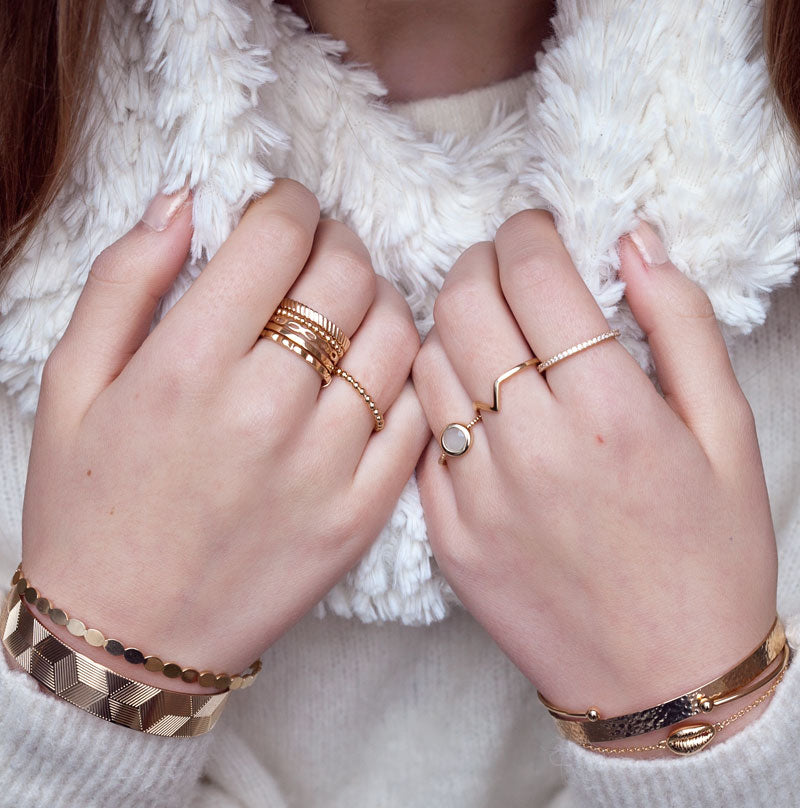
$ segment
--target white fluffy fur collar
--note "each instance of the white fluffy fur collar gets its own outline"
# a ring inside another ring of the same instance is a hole
[[[192,256],[160,307],[157,320],[173,305],[232,230],[249,198],[268,189],[275,175],[291,176],[307,184],[320,198],[323,214],[345,220],[369,246],[377,270],[405,292],[423,334],[429,326],[433,299],[449,266],[468,244],[491,237],[504,218],[525,207],[548,207],[584,279],[641,364],[648,367],[647,348],[621,299],[615,243],[642,216],[661,231],[674,262],[707,290],[729,335],[745,334],[765,319],[769,290],[790,280],[797,251],[793,203],[798,177],[787,131],[770,96],[760,41],[762,5],[744,0],[668,3],[661,0],[559,0],[554,36],[539,55],[523,111],[496,110],[485,132],[476,137],[424,136],[380,100],[386,91],[371,69],[341,63],[344,43],[312,34],[288,8],[264,0],[109,0],[94,130],[88,150],[27,248],[0,303],[0,377],[28,417],[35,412],[43,364],[68,322],[94,256],[133,225],[157,189],[177,190],[188,177],[195,190]],[[413,478],[385,529],[368,554],[318,606],[345,616],[427,623],[444,618],[456,599],[433,563]]]

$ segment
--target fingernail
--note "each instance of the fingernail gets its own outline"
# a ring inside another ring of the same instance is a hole
[[[161,193],[157,194],[151,201],[142,217],[141,221],[153,230],[159,232],[165,230],[188,198],[190,191],[188,182],[182,189],[175,193],[168,195]]]
[[[651,226],[642,221],[637,228],[629,233],[629,237],[640,254],[643,261],[649,266],[657,266],[665,263],[669,261],[669,257],[663,243]]]

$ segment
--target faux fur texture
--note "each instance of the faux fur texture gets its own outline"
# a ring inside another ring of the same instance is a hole
[[[793,198],[799,184],[787,129],[771,95],[761,45],[761,4],[742,0],[712,0],[691,4],[646,0],[560,0],[553,35],[539,52],[523,110],[495,109],[490,124],[477,136],[424,135],[381,99],[387,92],[370,66],[342,62],[346,43],[309,32],[304,21],[271,0],[109,0],[89,148],[27,247],[0,302],[0,376],[27,415],[35,413],[43,365],[67,325],[95,255],[136,223],[149,199],[160,189],[175,191],[188,179],[194,190],[194,232],[190,258],[160,306],[154,323],[177,301],[234,228],[248,201],[268,190],[275,176],[290,176],[306,184],[319,198],[323,214],[350,224],[371,251],[375,268],[404,292],[423,335],[431,325],[433,300],[449,267],[469,244],[491,238],[506,217],[529,206],[549,209],[581,275],[637,360],[648,370],[650,353],[621,298],[616,241],[643,217],[660,232],[675,263],[707,291],[730,339],[764,321],[770,290],[791,280],[797,253]],[[443,619],[457,600],[433,560],[414,478],[410,479],[387,526],[366,555],[319,604],[315,612],[421,624]]]

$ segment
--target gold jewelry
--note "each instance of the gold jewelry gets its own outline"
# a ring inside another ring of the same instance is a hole
[[[191,694],[161,689],[129,679],[103,666],[66,645],[48,630],[23,603],[16,590],[12,588],[4,599],[0,617],[0,632],[4,646],[13,660],[51,692],[74,705],[109,722],[154,735],[170,737],[193,737],[210,731],[218,719],[230,695],[230,690],[211,695]]]
[[[323,387],[327,387],[331,381],[331,372],[319,359],[316,355],[310,352],[302,345],[297,341],[291,337],[280,334],[265,327],[262,331],[260,336],[263,338],[268,338],[295,353],[314,368],[323,380]]]
[[[279,309],[284,309],[291,313],[294,313],[315,323],[323,330],[329,333],[332,338],[342,346],[342,353],[346,352],[350,345],[350,340],[344,332],[344,331],[323,315],[307,306],[295,300],[288,298],[284,298],[279,305]]]
[[[471,427],[483,419],[479,410],[476,416],[466,425],[456,422],[448,424],[444,427],[439,437],[439,442],[442,449],[442,453],[439,459],[439,464],[446,465],[448,457],[460,457],[468,452],[472,444],[472,438]]]
[[[534,356],[507,371],[496,378],[493,384],[493,402],[491,405],[483,402],[473,401],[473,406],[477,412],[484,410],[494,412],[499,412],[500,402],[500,387],[502,383],[515,374],[529,367],[537,367],[539,364],[539,359]]]
[[[334,363],[337,362],[344,356],[345,352],[350,345],[350,340],[347,340],[346,346],[333,337],[331,333],[323,328],[313,321],[294,311],[287,309],[279,305],[271,319],[278,323],[283,323],[291,321],[305,326],[321,336],[330,347],[331,358],[333,358]]]
[[[24,576],[20,563],[13,576],[11,583],[13,592],[50,619],[57,625],[63,626],[76,637],[81,637],[91,646],[104,648],[110,655],[123,657],[132,664],[141,664],[149,671],[162,673],[165,677],[191,683],[197,682],[203,687],[235,690],[249,687],[253,682],[262,668],[262,661],[258,659],[250,665],[246,671],[232,676],[226,673],[218,674],[206,670],[200,671],[193,668],[184,668],[173,662],[163,662],[158,656],[146,656],[136,647],[126,647],[116,639],[106,639],[102,633],[96,629],[87,629],[82,621],[72,618],[60,608],[54,607],[49,599],[42,597]]]
[[[350,340],[344,332],[330,320],[320,313],[290,298],[284,298],[260,333],[260,338],[268,338],[297,354],[315,369],[323,381],[323,387],[327,387],[331,381],[335,366],[350,346]]]
[[[274,320],[270,320],[262,331],[262,336],[272,338],[282,344],[282,339],[287,339],[302,351],[304,358],[309,355],[315,359],[317,363],[312,363],[316,370],[320,365],[325,369],[325,373],[318,371],[323,378],[324,386],[328,386],[335,365],[330,356],[327,343],[314,332],[297,322],[291,322],[285,325],[279,325]]]
[[[783,664],[776,669],[769,678],[777,677],[771,687],[753,702],[722,721],[713,724],[685,725],[674,730],[667,739],[663,739],[657,743],[645,746],[621,747],[604,747],[585,742],[580,742],[581,746],[596,752],[610,755],[634,752],[652,751],[662,749],[671,751],[675,754],[685,756],[704,749],[716,735],[720,731],[757,706],[774,693],[783,676],[794,654],[787,642],[785,646]]]
[[[539,698],[553,717],[562,735],[577,742],[599,742],[631,737],[669,726],[703,712],[708,713],[717,705],[733,700],[734,692],[752,683],[778,656],[786,642],[783,625],[777,615],[772,626],[764,640],[755,650],[722,676],[685,694],[651,708],[611,718],[601,718],[596,707],[590,707],[583,713],[574,713],[559,709],[551,704],[537,691]],[[766,682],[761,682],[752,689],[762,686]]]
[[[620,332],[617,328],[599,335],[586,341],[573,346],[557,354],[542,362],[538,366],[538,372],[543,373],[557,363],[573,355],[596,345],[607,340],[619,337]]]
[[[373,398],[368,394],[363,386],[350,374],[337,366],[334,371],[336,375],[349,382],[364,400],[368,406],[375,421],[374,431],[379,431],[383,429],[385,425],[385,419],[375,403]]]
[[[331,333],[326,332],[317,324],[295,313],[283,308],[279,307],[269,320],[279,325],[286,325],[289,323],[295,323],[303,326],[316,334],[319,338],[325,342],[324,350],[334,364],[335,364],[341,359],[345,352],[344,347],[329,334]]]

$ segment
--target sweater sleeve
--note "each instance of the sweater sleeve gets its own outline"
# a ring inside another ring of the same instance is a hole
[[[35,679],[26,672],[11,667],[0,648],[0,805],[46,805],[50,808],[105,808],[111,804],[119,808],[139,808],[144,804],[158,808],[183,808],[190,805],[204,765],[215,748],[218,730],[225,721],[225,711],[211,731],[195,738],[162,738],[110,723],[41,690]]]
[[[555,755],[574,794],[575,808],[641,808],[668,808],[678,805],[696,805],[705,808],[729,808],[734,805],[752,808],[771,808],[800,804],[800,769],[796,752],[800,746],[800,656],[795,656],[759,717],[735,734],[723,739],[721,735],[709,748],[692,756],[641,760],[601,755],[564,739],[559,740]],[[800,614],[786,620],[786,631],[790,646],[796,653],[800,639]]]

